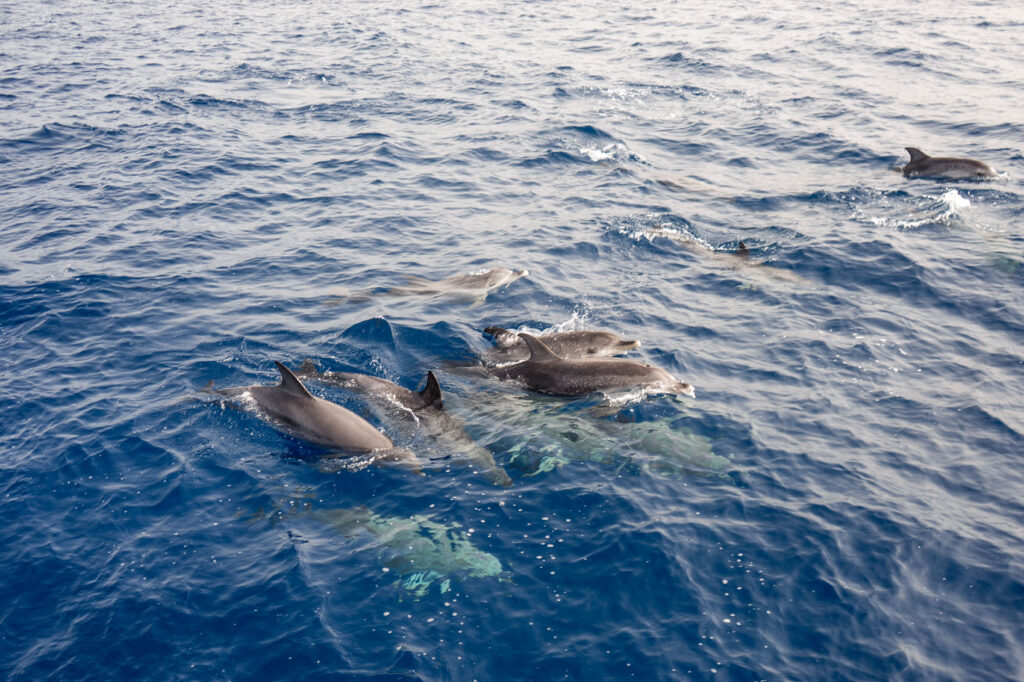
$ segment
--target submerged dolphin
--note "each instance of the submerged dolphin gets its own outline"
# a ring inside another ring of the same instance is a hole
[[[940,177],[955,179],[982,178],[994,177],[998,174],[992,167],[983,162],[967,158],[939,157],[931,157],[920,150],[912,147],[905,147],[910,156],[910,162],[902,167],[902,171],[905,176]]]
[[[461,420],[443,408],[443,398],[439,384],[433,372],[428,370],[425,388],[417,392],[412,391],[385,379],[353,372],[318,372],[313,361],[306,359],[298,373],[304,378],[344,388],[373,399],[387,407],[395,407],[396,403],[402,408],[396,412],[404,417],[411,417],[427,434],[451,447],[474,463],[491,482],[503,486],[510,486],[513,482],[504,469],[497,465],[491,452],[477,444],[465,431]]]
[[[586,395],[595,392],[613,392],[640,388],[655,392],[682,394],[695,398],[695,392],[692,386],[676,379],[663,369],[632,360],[617,358],[604,359],[600,358],[567,359],[559,356],[540,340],[530,334],[520,333],[531,353],[530,358],[524,362],[490,369],[491,374],[501,379],[521,382],[531,390],[551,395],[573,397]]]
[[[502,565],[497,557],[475,546],[471,540],[472,536],[459,529],[459,524],[442,524],[427,516],[391,517],[378,515],[364,506],[350,509],[317,509],[310,512],[312,517],[329,525],[346,538],[355,539],[367,536],[370,541],[366,549],[376,550],[380,562],[399,579],[402,586],[421,598],[433,582],[438,581],[441,595],[451,589],[451,578],[502,578]]]
[[[620,355],[641,345],[638,340],[625,340],[611,332],[587,330],[569,331],[544,334],[537,337],[555,353],[564,358],[575,358]],[[485,352],[484,359],[491,363],[522,361],[528,358],[530,354],[527,344],[517,333],[497,326],[484,328],[484,332],[495,338],[496,346]]]
[[[449,277],[440,281],[433,281],[417,277],[409,277],[406,285],[392,288],[380,293],[368,289],[348,295],[333,296],[328,303],[353,302],[361,302],[369,300],[375,296],[441,296],[464,302],[472,302],[474,306],[481,304],[491,290],[503,287],[529,274],[528,270],[514,270],[506,268],[494,268]]]
[[[744,242],[740,241],[735,251],[721,251],[710,247],[688,234],[672,228],[658,226],[644,232],[649,241],[656,237],[665,237],[694,254],[718,263],[728,269],[800,285],[810,285],[809,281],[794,271],[755,261],[752,257],[749,249]]]
[[[212,383],[207,389],[220,395],[231,397],[247,397],[254,401],[258,408],[272,419],[273,424],[290,435],[324,447],[358,453],[377,451],[388,451],[391,458],[414,462],[414,455],[394,447],[392,441],[361,417],[340,405],[311,395],[298,378],[284,364],[274,361],[281,375],[281,382],[275,386],[256,385],[212,390]]]

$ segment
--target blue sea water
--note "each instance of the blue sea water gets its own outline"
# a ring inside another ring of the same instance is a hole
[[[4,363],[0,452],[0,676],[7,679],[542,680],[566,679],[1005,680],[1024,677],[1024,235],[1024,72],[1019,61],[1024,12],[1012,3],[713,3],[284,3],[8,2],[0,6],[0,347]],[[437,370],[449,409],[512,477],[511,487],[496,487],[460,454],[343,390],[310,384],[314,393],[352,408],[428,462],[422,472],[332,457],[198,391],[211,379],[221,386],[277,382],[274,360],[296,367],[307,357],[328,369],[366,372],[418,390],[428,369]],[[620,401],[540,397],[461,369],[491,345],[481,330],[492,323],[531,332],[598,327],[644,343],[630,356],[659,365],[696,386],[696,399],[655,395]],[[385,295],[412,276],[433,280],[494,267],[525,268],[530,273],[475,304],[453,298]],[[989,161],[1001,175],[986,183],[903,178],[904,147]],[[743,240],[759,268],[727,257]],[[381,294],[356,302],[344,294],[369,289]]]

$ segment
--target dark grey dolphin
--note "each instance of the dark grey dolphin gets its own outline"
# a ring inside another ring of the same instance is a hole
[[[520,382],[531,390],[551,395],[572,397],[585,395],[595,392],[613,392],[641,388],[651,392],[675,393],[695,397],[693,386],[678,380],[662,369],[636,361],[619,358],[590,358],[568,359],[560,357],[540,340],[530,334],[520,333],[531,353],[530,358],[524,362],[490,369],[491,374],[501,379]]]
[[[293,373],[280,362],[274,362],[281,375],[281,382],[275,386],[256,385],[212,390],[212,384],[208,389],[222,396],[250,398],[261,411],[271,418],[273,424],[290,435],[327,448],[357,453],[388,450],[389,458],[412,462],[416,459],[412,454],[394,447],[392,441],[361,417],[338,404],[313,396]]]
[[[537,337],[555,353],[564,358],[575,358],[620,355],[639,346],[640,342],[636,340],[625,340],[611,332],[588,330],[575,330],[577,331],[558,332],[541,335]],[[491,363],[520,361],[529,358],[530,352],[525,341],[521,339],[517,333],[497,326],[491,326],[483,330],[495,339],[496,346],[484,353],[484,360]]]
[[[427,371],[425,388],[417,392],[405,388],[385,379],[353,372],[318,372],[313,361],[306,359],[298,374],[304,378],[344,388],[373,399],[387,407],[394,408],[396,403],[403,409],[395,411],[402,417],[411,417],[426,434],[448,445],[474,463],[490,481],[498,485],[509,486],[513,482],[506,472],[496,464],[492,453],[479,445],[465,432],[462,421],[456,416],[444,409],[442,393],[437,379],[432,371]]]
[[[914,147],[905,147],[910,155],[910,162],[902,167],[902,171],[905,176],[940,177],[955,179],[984,178],[993,177],[997,175],[996,171],[986,163],[968,158],[932,157]]]

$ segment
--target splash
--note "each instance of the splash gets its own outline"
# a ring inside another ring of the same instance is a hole
[[[938,197],[932,196],[924,197],[931,202],[928,206],[905,217],[874,216],[868,215],[860,207],[852,213],[852,218],[868,222],[876,226],[900,230],[915,230],[932,225],[951,226],[972,206],[969,199],[963,196],[955,189],[951,188]]]

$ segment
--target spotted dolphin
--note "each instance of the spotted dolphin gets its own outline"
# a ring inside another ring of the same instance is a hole
[[[931,157],[920,150],[912,147],[905,147],[910,156],[910,162],[902,167],[903,174],[908,177],[914,176],[925,177],[941,177],[953,179],[988,178],[998,175],[992,167],[983,162],[967,158],[941,157]]]
[[[641,345],[639,340],[625,340],[611,332],[591,330],[573,330],[575,331],[556,332],[539,335],[538,338],[554,352],[564,358],[573,358],[620,355]],[[495,338],[496,346],[484,353],[484,360],[490,363],[511,362],[526,360],[530,354],[527,344],[517,333],[497,326],[484,328],[484,332]]]
[[[227,397],[237,397],[252,400],[262,413],[268,416],[271,424],[292,436],[332,450],[339,450],[352,453],[381,452],[385,459],[396,459],[409,463],[415,463],[413,454],[395,447],[390,439],[361,417],[338,404],[313,396],[296,376],[284,364],[274,361],[282,379],[277,386],[258,385],[214,390],[211,383],[206,390]]]
[[[299,375],[307,379],[341,387],[372,399],[387,408],[397,405],[403,409],[390,411],[402,417],[410,417],[428,435],[463,455],[479,468],[485,477],[493,483],[506,487],[512,484],[512,478],[496,463],[492,452],[477,444],[465,431],[462,420],[444,408],[442,392],[438,380],[432,371],[427,371],[425,387],[419,391],[412,391],[385,379],[353,372],[318,372],[314,361],[307,359],[300,368]]]
[[[527,269],[491,268],[452,276],[439,281],[434,281],[416,277],[408,277],[406,285],[391,288],[381,292],[366,290],[346,295],[339,295],[329,298],[327,303],[356,302],[364,302],[376,296],[385,297],[421,296],[448,298],[460,302],[468,302],[475,306],[482,303],[490,291],[501,288],[529,274]]]
[[[491,368],[489,372],[500,379],[520,382],[530,390],[551,395],[571,397],[587,395],[596,391],[607,392],[625,391],[640,388],[653,392],[683,394],[695,398],[695,391],[690,384],[680,381],[662,369],[636,361],[620,358],[586,358],[568,359],[559,356],[539,339],[529,334],[520,333],[520,337],[526,342],[531,354],[528,360],[515,364]]]

